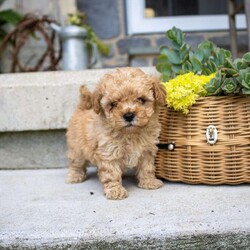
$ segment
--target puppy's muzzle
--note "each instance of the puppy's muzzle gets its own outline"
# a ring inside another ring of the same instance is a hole
[[[131,112],[129,112],[123,115],[123,119],[127,122],[131,123],[134,119],[135,118],[135,114]]]

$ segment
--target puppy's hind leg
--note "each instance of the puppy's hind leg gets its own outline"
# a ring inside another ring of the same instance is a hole
[[[69,171],[66,179],[66,183],[78,183],[83,182],[86,178],[86,170],[87,164],[86,160],[80,153],[76,154],[77,153],[72,154],[71,152],[68,152],[69,164]]]

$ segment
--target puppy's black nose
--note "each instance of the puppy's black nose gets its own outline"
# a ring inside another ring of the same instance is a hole
[[[132,122],[135,116],[134,113],[130,112],[129,112],[125,114],[124,113],[123,117],[126,122]]]

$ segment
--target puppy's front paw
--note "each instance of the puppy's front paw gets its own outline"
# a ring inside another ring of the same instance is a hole
[[[71,184],[78,183],[82,182],[87,178],[86,173],[82,172],[84,173],[69,172],[66,179],[66,183]]]
[[[108,199],[116,200],[120,199],[124,199],[128,197],[128,193],[126,189],[124,187],[120,186],[113,186],[115,187],[107,188],[104,190],[105,194]]]
[[[157,189],[163,186],[163,182],[161,180],[154,178],[156,179],[146,179],[142,181],[140,181],[138,185],[140,188],[147,189]]]

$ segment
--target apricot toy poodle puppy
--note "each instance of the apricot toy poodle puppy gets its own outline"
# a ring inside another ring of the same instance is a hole
[[[136,174],[138,181],[138,187],[146,189],[156,189],[163,186],[163,182],[155,178],[155,171],[154,160],[157,150],[158,137],[160,132],[160,124],[158,120],[159,106],[165,104],[165,98],[166,94],[164,89],[156,78],[148,75],[138,68],[121,68],[103,76],[93,94],[88,91],[83,85],[80,89],[80,102],[69,123],[68,129],[66,134],[68,147],[69,169],[66,182],[71,183],[83,182],[86,178],[86,166],[90,163],[97,166],[98,174],[100,180],[103,186],[105,195],[109,199],[122,199],[127,197],[128,193],[122,185],[122,175],[127,168],[136,168]]]

